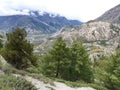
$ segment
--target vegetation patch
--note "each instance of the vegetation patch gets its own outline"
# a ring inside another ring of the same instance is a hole
[[[37,90],[31,83],[22,78],[13,76],[11,75],[0,75],[0,90]]]

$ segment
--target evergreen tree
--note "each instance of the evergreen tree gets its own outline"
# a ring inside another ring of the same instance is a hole
[[[5,59],[6,59],[8,63],[10,63],[15,67],[19,69],[25,69],[31,65],[35,65],[33,66],[37,65],[36,60],[36,59],[33,54],[33,45],[29,42],[26,40],[27,33],[26,32],[24,29],[17,28],[13,30],[14,31],[6,34],[7,40],[5,44],[3,51],[2,49],[2,54]]]
[[[52,47],[50,51],[44,56],[43,63],[43,68],[44,72],[43,70],[44,74],[45,74],[49,76],[60,78],[62,77],[62,73],[65,72],[62,70],[65,70],[65,66],[64,68],[65,65],[66,67],[65,62],[67,62],[66,54],[67,55],[66,53],[68,49],[67,49],[65,41],[60,37],[55,41],[55,42]]]
[[[113,89],[116,90],[120,90],[120,48],[117,48],[116,53],[116,55],[112,56],[112,64],[110,68],[111,72],[110,70],[111,75],[110,80],[111,78],[111,84],[113,85],[110,85],[110,89],[113,90]]]
[[[81,41],[77,40],[74,40],[71,46],[70,51],[70,60],[69,58],[70,62],[70,66],[69,64],[70,67],[69,68],[70,76],[70,80],[74,81],[78,80],[82,80],[87,82],[91,82],[93,80],[93,76],[92,67],[91,68],[92,64],[89,58],[89,55],[87,53],[87,51],[86,51],[84,46],[83,46]]]
[[[93,77],[92,69],[91,67],[91,63],[88,57],[87,51],[85,49],[81,42],[77,41],[77,40],[73,42],[73,43],[70,48],[66,47],[66,44],[64,40],[61,37],[57,39],[53,45],[51,50],[44,56],[43,61],[43,70],[44,70],[43,72],[45,75],[55,77],[60,78],[71,81],[82,80],[86,82],[91,82]]]
[[[95,72],[97,81],[100,81],[96,83],[98,83],[106,87],[110,90],[120,90],[120,50],[118,47],[116,54],[117,55],[111,55],[113,56],[102,58],[99,62],[98,60],[97,64],[95,68]]]

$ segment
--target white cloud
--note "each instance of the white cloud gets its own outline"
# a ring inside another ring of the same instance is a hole
[[[99,16],[105,12],[107,10],[113,7],[118,4],[119,4],[119,0],[0,0],[0,15],[4,15],[21,14],[27,14],[28,11],[26,10],[37,10],[50,12],[54,13],[58,13],[58,14],[66,16],[67,18],[74,19],[78,19],[84,21],[85,21],[97,18]],[[17,11],[14,10],[23,10],[23,12]]]

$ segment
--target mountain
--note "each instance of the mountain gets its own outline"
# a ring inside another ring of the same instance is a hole
[[[118,24],[114,24],[107,22],[100,22],[102,21],[96,22],[97,21],[93,22],[87,23],[81,25],[69,26],[63,28],[58,32],[54,34],[50,37],[47,38],[43,43],[35,47],[36,52],[42,52],[42,53],[46,51],[47,48],[51,46],[54,40],[58,37],[62,37],[68,44],[68,45],[74,40],[72,39],[77,39],[81,40],[80,39],[84,41],[84,44],[88,51],[90,56],[91,60],[98,59],[103,56],[108,56],[114,53],[116,47],[119,45],[120,41],[120,25]]]
[[[4,16],[0,16],[0,30],[4,30],[8,31],[12,29],[13,28],[18,27],[22,27],[28,30],[29,31],[40,31],[42,33],[52,33],[57,31],[61,28],[68,25],[78,25],[82,23],[82,22],[75,20],[69,20],[66,18],[62,16],[50,14],[49,13],[45,13],[41,14],[37,11],[29,11],[29,14],[27,15],[18,15]]]
[[[98,21],[105,21],[115,23],[120,23],[120,4],[107,11],[101,16],[96,19]]]
[[[103,22],[99,21],[100,22],[93,22],[84,24],[71,27],[70,26],[68,27],[63,28],[60,34],[59,35],[66,39],[69,38],[82,38],[87,41],[95,41],[110,40],[120,35],[120,25],[116,24],[112,24],[107,22]]]
[[[87,23],[80,25],[72,27],[67,27],[62,29],[60,33],[57,35],[55,36],[62,36],[67,42],[71,42],[71,40],[75,38],[84,40],[84,45],[86,46],[90,56],[91,60],[97,59],[102,56],[108,56],[114,53],[115,48],[120,44],[120,25],[118,24],[113,24],[108,22],[104,22],[98,21],[100,22],[93,22]]]

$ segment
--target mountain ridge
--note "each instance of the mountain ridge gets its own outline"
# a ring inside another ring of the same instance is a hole
[[[83,23],[77,20],[69,20],[65,17],[61,16],[58,15],[54,16],[48,13],[43,13],[45,14],[41,15],[36,11],[31,11],[29,15],[14,15],[4,16],[0,16],[0,30],[10,31],[13,28],[17,27],[21,27],[27,29],[41,31],[41,33],[52,33],[57,31],[61,28],[68,25],[78,25]]]
[[[114,23],[120,23],[120,4],[116,6],[107,11],[102,15],[96,19],[94,20],[99,21],[104,21]]]

